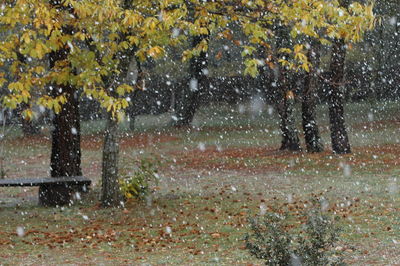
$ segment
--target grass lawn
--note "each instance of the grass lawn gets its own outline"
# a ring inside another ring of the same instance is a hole
[[[339,224],[343,229],[338,248],[342,249],[347,263],[353,265],[379,265],[400,264],[400,178],[400,102],[351,104],[347,106],[347,121],[353,154],[340,156],[331,154],[327,110],[325,106],[319,107],[318,120],[326,151],[318,154],[279,152],[280,135],[276,114],[253,114],[248,106],[235,106],[219,105],[203,108],[196,115],[193,128],[168,128],[169,114],[137,117],[136,131],[129,132],[127,123],[122,124],[120,168],[127,171],[133,167],[135,160],[145,157],[160,161],[160,182],[149,199],[144,202],[130,201],[122,209],[101,209],[98,204],[99,195],[102,139],[101,134],[102,122],[83,123],[82,164],[84,175],[92,179],[94,184],[92,190],[71,206],[60,208],[37,207],[37,188],[0,188],[0,264],[46,265],[72,264],[81,265],[93,264],[114,265],[138,264],[149,265],[261,265],[263,261],[255,260],[244,248],[244,234],[249,231],[248,218],[255,216],[263,209],[279,209],[295,211],[308,210],[312,198],[325,198],[329,204],[328,212],[341,218]],[[50,145],[48,133],[35,137],[23,137],[16,132],[4,140],[4,164],[8,177],[48,176]],[[301,124],[300,117],[297,111],[298,130]],[[294,225],[299,225],[301,220],[294,220]]]

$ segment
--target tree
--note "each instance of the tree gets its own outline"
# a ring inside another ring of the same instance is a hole
[[[323,145],[321,142],[320,135],[318,127],[316,120],[316,94],[317,76],[317,72],[319,64],[319,55],[320,51],[318,44],[313,43],[308,51],[307,56],[309,62],[311,62],[312,67],[310,71],[304,74],[302,97],[302,124],[306,146],[306,151],[312,153],[319,152],[323,152]]]
[[[219,2],[192,0],[182,0],[182,4],[187,11],[186,17],[180,19],[177,24],[181,31],[187,31],[191,42],[190,48],[184,51],[182,58],[183,61],[189,61],[189,71],[186,83],[179,92],[176,110],[176,120],[172,122],[176,126],[188,126],[192,121],[199,104],[199,97],[207,85],[208,65],[208,49],[209,39],[211,35],[216,34],[228,23],[228,18],[219,13],[223,3]]]
[[[50,94],[52,98],[56,98],[62,95],[65,97],[66,102],[61,106],[61,110],[54,115],[53,121],[52,140],[50,164],[50,173],[52,177],[71,176],[82,176],[81,165],[80,130],[79,101],[79,93],[74,85],[67,81],[61,84],[57,83],[50,83]],[[70,203],[70,191],[61,185],[43,189],[39,192],[41,203],[45,205],[64,205]],[[71,47],[67,45],[54,50],[49,53],[49,68],[57,72],[58,64],[66,64],[70,71],[69,75],[73,75],[74,70],[67,61],[68,55],[71,51]],[[50,7],[56,12],[70,14],[74,11],[69,6],[62,5],[60,1],[49,1]],[[64,36],[72,36],[74,29],[72,25],[62,25],[60,30]]]
[[[142,61],[149,57],[157,57],[163,54],[164,50],[159,44],[171,41],[169,29],[177,17],[183,16],[185,11],[179,9],[165,10],[168,4],[162,1],[150,2],[115,1],[111,0],[97,1],[76,1],[20,0],[10,2],[5,5],[0,18],[0,29],[6,29],[6,36],[0,46],[0,63],[8,63],[10,71],[15,79],[14,83],[4,79],[4,73],[0,74],[0,86],[7,86],[9,93],[2,98],[4,105],[13,109],[24,102],[32,107],[36,104],[51,109],[55,115],[56,128],[53,133],[53,140],[59,142],[53,145],[52,161],[58,165],[52,165],[52,175],[80,175],[80,152],[74,144],[79,137],[79,122],[75,106],[80,93],[76,88],[81,88],[84,96],[97,100],[110,114],[105,143],[111,142],[111,146],[116,147],[115,122],[124,119],[124,109],[130,104],[127,96],[133,89],[131,82],[126,79],[126,66],[134,55]],[[107,172],[111,168],[117,169],[117,156],[102,156],[109,163],[103,163],[103,182],[106,183],[102,192],[103,205],[113,206],[121,203],[116,201],[113,192],[118,193],[117,184],[117,171]],[[27,108],[22,114],[28,118],[33,116],[32,108]],[[18,59],[18,52],[29,59],[25,63]],[[119,152],[114,148],[106,148],[105,152]],[[57,150],[61,145],[67,152]],[[70,191],[62,191],[61,195],[67,195]],[[58,198],[66,202],[66,197],[62,196]],[[45,58],[50,58],[50,64],[46,62]]]
[[[280,66],[279,63],[275,63],[272,70],[276,76],[275,81],[275,100],[277,108],[281,120],[280,125],[282,134],[282,138],[280,150],[298,151],[301,150],[299,137],[298,136],[298,132],[296,128],[293,113],[294,102],[293,83],[290,79],[291,77],[291,71]],[[276,26],[275,30],[276,42],[277,58],[281,58],[282,56],[279,51],[280,50],[290,46],[290,38],[288,28],[281,26]]]
[[[333,153],[338,154],[342,154],[351,153],[350,143],[349,140],[345,125],[344,110],[343,102],[344,100],[343,86],[345,61],[347,47],[346,49],[345,37],[336,36],[332,42],[330,69],[329,68],[330,74],[328,88],[329,112],[331,139]],[[350,0],[340,0],[339,3],[340,7],[348,8],[350,4]]]
[[[330,67],[330,75],[328,83],[329,116],[330,122],[331,140],[333,153],[342,154],[351,153],[351,150],[348,136],[345,125],[344,110],[343,102],[344,100],[343,86],[344,68],[346,52],[345,43],[343,39],[335,39],[332,44],[332,51]]]
[[[21,113],[27,119],[32,118],[33,114],[31,109],[32,105],[30,101],[32,88],[37,86],[37,90],[41,90],[42,97],[37,100],[38,104],[46,106],[55,111],[55,115],[53,120],[51,164],[50,168],[52,177],[69,176],[77,176],[81,175],[80,159],[79,114],[75,88],[66,80],[58,80],[54,77],[60,70],[59,66],[64,65],[68,70],[63,73],[67,75],[71,68],[65,61],[71,48],[60,45],[57,33],[63,32],[66,37],[72,34],[72,26],[54,24],[49,20],[52,16],[56,22],[62,19],[62,15],[71,11],[59,1],[40,1],[36,2],[26,1],[18,1],[14,3],[9,3],[3,11],[4,15],[0,23],[4,28],[8,27],[9,33],[13,34],[6,37],[3,43],[2,56],[5,61],[11,62],[10,70],[15,81],[7,84],[11,93],[3,98],[3,103],[14,109],[19,105],[25,110]],[[57,185],[45,188],[41,188],[39,192],[40,203],[44,205],[61,205],[70,203],[70,189]],[[43,75],[45,65],[49,70],[47,75]],[[29,8],[36,8],[35,15]],[[44,58],[48,54],[49,64]],[[48,94],[45,89],[51,90]],[[62,102],[67,104],[61,106]]]
[[[0,65],[6,65],[13,78],[6,81],[3,67],[0,74],[0,86],[8,88],[8,93],[1,98],[4,106],[13,109],[24,103],[29,106],[21,114],[28,119],[33,116],[32,106],[38,105],[52,110],[55,114],[53,138],[52,175],[79,175],[80,169],[79,129],[77,101],[80,94],[99,102],[109,113],[105,137],[105,147],[103,157],[103,178],[102,202],[104,206],[118,206],[120,198],[118,184],[118,121],[124,120],[124,111],[129,105],[129,96],[134,88],[134,82],[127,80],[129,65],[135,56],[141,62],[150,57],[155,58],[164,55],[164,45],[181,44],[186,36],[175,36],[170,32],[173,27],[186,31],[189,36],[204,36],[196,47],[183,52],[183,60],[189,60],[197,56],[202,60],[192,59],[193,73],[198,75],[208,47],[205,36],[218,31],[223,37],[227,32],[226,27],[230,22],[241,24],[243,31],[249,38],[242,44],[246,67],[245,74],[256,75],[261,65],[278,63],[286,71],[309,71],[310,67],[306,54],[306,47],[298,36],[309,36],[325,44],[331,44],[330,40],[341,40],[345,43],[360,40],[364,31],[373,24],[372,6],[354,3],[346,8],[340,7],[336,0],[327,5],[322,1],[303,0],[297,1],[242,1],[240,5],[231,1],[165,0],[146,1],[138,0],[98,0],[9,0],[1,7],[0,28],[4,36],[0,46]],[[276,37],[270,26],[273,21],[279,21],[290,30],[291,39],[299,41],[292,48],[280,47],[279,54],[286,56],[270,60],[274,53],[270,41]],[[265,48],[264,58],[255,58],[253,53],[260,46]],[[61,191],[61,201],[66,204],[69,191]],[[194,22],[188,12],[192,7],[196,13]],[[334,81],[341,79],[339,71]],[[291,97],[286,97],[287,102],[292,101]],[[344,49],[343,45],[336,48]],[[340,63],[341,57],[336,62]]]
[[[101,80],[96,80],[93,84],[102,85],[99,90],[86,83],[82,84],[85,93],[97,99],[108,112],[105,132],[102,165],[102,185],[101,202],[103,206],[119,206],[123,200],[118,181],[118,157],[119,153],[118,140],[118,122],[124,118],[124,109],[128,107],[129,101],[134,100],[127,98],[132,94],[133,86],[137,85],[138,80],[129,80],[129,73],[131,62],[136,61],[138,65],[149,57],[157,58],[164,53],[164,49],[160,46],[174,40],[170,38],[171,34],[169,30],[172,25],[174,16],[180,16],[180,10],[166,10],[167,4],[146,2],[140,5],[133,1],[125,0],[121,2],[115,2],[102,10],[108,15],[108,19],[101,24],[99,29],[94,28],[86,42],[92,56],[95,60],[94,68],[84,70],[91,76],[96,69],[104,69],[105,73],[101,73]],[[94,41],[108,36],[109,41],[102,42]],[[96,24],[92,19],[91,15],[86,14],[85,18]],[[93,4],[92,8],[95,10],[100,7]],[[107,28],[109,32],[103,32],[102,27]],[[77,15],[82,17],[82,13]]]
[[[332,147],[334,153],[343,153],[350,152],[347,135],[344,127],[343,96],[339,87],[343,77],[343,68],[345,47],[345,43],[357,42],[361,40],[365,31],[374,27],[375,19],[372,11],[373,4],[364,5],[357,2],[347,5],[340,1],[333,1],[328,4],[323,1],[315,1],[301,0],[303,1],[275,2],[267,2],[261,1],[254,3],[249,3],[253,16],[244,16],[243,23],[245,31],[253,48],[246,47],[246,50],[254,50],[255,44],[270,48],[266,33],[273,34],[268,27],[274,19],[279,19],[284,25],[290,29],[290,37],[298,42],[293,48],[284,47],[279,50],[285,55],[279,59],[280,64],[289,69],[309,72],[311,65],[306,54],[311,47],[311,43],[304,43],[304,37],[310,38],[324,45],[332,45],[332,58],[329,96],[330,100],[330,112]],[[248,57],[245,61],[247,73],[254,76],[258,74],[258,67],[264,63],[269,64],[272,62],[268,57],[264,60],[251,57],[252,53],[245,53]],[[316,132],[314,131],[314,137],[309,136],[313,140]],[[263,14],[260,10],[267,10]],[[264,15],[269,12],[271,16]]]
[[[189,126],[193,120],[196,111],[199,105],[199,96],[204,89],[204,85],[205,86],[208,61],[207,57],[208,57],[207,51],[201,50],[199,56],[193,56],[189,61],[189,76],[186,82],[185,86],[182,87],[179,96],[178,104],[176,112],[176,117],[178,118],[174,122],[175,126]],[[208,43],[209,34],[202,34],[197,36],[193,36],[192,45],[193,50],[204,43]]]

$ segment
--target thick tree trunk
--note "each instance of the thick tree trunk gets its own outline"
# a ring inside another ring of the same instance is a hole
[[[52,132],[52,145],[50,167],[51,177],[74,176],[82,176],[81,167],[80,130],[79,102],[78,99],[77,89],[68,84],[66,85],[52,85],[51,95],[54,97],[64,93],[67,99],[67,103],[63,104],[60,113],[54,115],[53,124],[54,128]],[[39,201],[41,205],[52,206],[69,204],[72,192],[71,188],[63,186],[53,186],[39,189]],[[63,48],[59,50],[52,52],[49,57],[49,65],[52,70],[58,61],[65,60],[69,53],[69,48]],[[63,27],[63,34],[72,34],[72,28],[70,27]]]
[[[293,114],[294,102],[294,95],[291,90],[293,85],[288,83],[288,78],[290,73],[286,72],[285,69],[280,67],[278,62],[276,62],[276,67],[277,68],[273,69],[275,83],[276,85],[274,89],[274,99],[276,106],[280,119],[280,127],[282,134],[282,138],[280,150],[298,151],[301,150],[300,143],[297,130],[295,124],[295,120]],[[284,26],[277,26],[276,31],[276,49],[279,51],[280,48],[287,47],[289,38],[289,29]],[[283,55],[278,52],[278,58],[281,58]]]
[[[351,150],[345,124],[343,100],[342,84],[344,76],[344,68],[346,52],[345,44],[343,39],[337,40],[337,39],[333,41],[332,48],[332,52],[330,68],[330,75],[328,96],[329,104],[329,111],[330,125],[332,148],[334,154],[342,154],[351,153]]]
[[[108,112],[104,139],[104,143],[102,163],[102,185],[101,202],[102,206],[107,207],[115,207],[120,206],[123,201],[123,196],[120,190],[120,187],[118,181],[118,163],[119,149],[118,138],[119,140],[118,131],[118,121]]]
[[[312,153],[322,152],[324,150],[323,145],[321,141],[318,126],[316,122],[315,113],[315,108],[316,110],[314,95],[304,95],[302,105],[302,124],[305,138],[306,148],[307,152]]]
[[[51,169],[50,170],[52,177],[73,176],[82,176],[81,167],[80,131],[79,109],[77,96],[75,95],[76,91],[73,87],[66,86],[62,88],[66,90],[67,102],[63,105],[60,113],[54,115],[53,122],[54,128],[52,132],[52,145],[50,165]],[[71,204],[70,200],[73,189],[62,185],[54,186],[41,187],[39,191],[39,200],[41,205],[51,206]]]
[[[321,141],[320,134],[316,120],[316,91],[315,93],[316,82],[315,69],[318,64],[319,56],[317,56],[317,52],[311,49],[308,54],[309,59],[313,65],[313,69],[309,72],[305,74],[304,81],[304,85],[302,99],[302,124],[305,138],[306,148],[307,152],[311,153],[322,152],[323,150],[323,146]]]
[[[176,114],[177,120],[172,122],[176,126],[189,126],[193,120],[195,113],[199,106],[199,96],[205,85],[206,77],[206,70],[208,65],[207,52],[202,51],[198,57],[194,57],[190,59],[189,74],[189,78],[186,85],[182,87],[179,96],[176,109]],[[200,44],[203,40],[208,38],[208,35],[201,35],[199,36],[194,36],[193,39],[192,46],[193,48]]]
[[[54,115],[53,121],[52,142],[51,165],[51,177],[70,176],[78,176],[82,175],[81,168],[80,130],[79,105],[77,93],[73,87],[67,86],[62,89],[66,89],[67,102],[63,105],[60,113]]]
[[[280,150],[298,151],[301,150],[300,143],[297,130],[295,126],[295,120],[293,115],[294,101],[294,96],[292,91],[288,90],[282,97],[281,102],[279,103],[278,111],[280,118],[281,122],[280,123],[280,127],[282,134],[282,140]]]

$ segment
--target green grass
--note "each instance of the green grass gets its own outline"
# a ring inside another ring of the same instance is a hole
[[[400,180],[396,179],[400,173],[399,162],[400,146],[397,137],[399,129],[399,102],[384,104],[365,103],[348,105],[346,118],[353,150],[351,155],[332,155],[329,151],[329,131],[326,105],[318,108],[318,118],[326,150],[323,154],[283,153],[275,151],[279,146],[280,138],[276,116],[264,115],[254,117],[247,113],[239,113],[237,106],[217,105],[201,109],[195,117],[195,127],[176,129],[168,127],[170,115],[137,117],[135,132],[129,132],[127,123],[122,124],[121,131],[125,141],[147,136],[146,145],[121,146],[120,168],[130,168],[134,160],[147,156],[161,160],[161,181],[157,190],[147,202],[128,202],[124,209],[102,209],[98,207],[101,154],[101,145],[83,149],[82,164],[84,173],[94,181],[94,188],[73,206],[61,208],[43,208],[37,206],[37,189],[25,188],[1,188],[0,193],[0,262],[6,265],[25,264],[94,264],[117,265],[135,264],[202,265],[243,265],[263,262],[253,259],[244,248],[243,235],[248,232],[247,219],[259,213],[260,206],[299,209],[308,209],[310,197],[324,197],[329,201],[330,213],[341,217],[339,224],[344,228],[339,245],[345,250],[346,261],[351,265],[396,264],[400,263],[400,255],[397,251],[400,240]],[[4,143],[8,172],[10,176],[45,175],[48,170],[49,143],[16,140],[16,136],[9,136]],[[104,124],[100,120],[82,124],[83,135],[100,135]],[[15,233],[20,225],[26,233],[22,238]],[[157,137],[175,137],[167,141],[156,141]],[[296,112],[299,130],[301,116]],[[95,138],[86,138],[90,143]]]

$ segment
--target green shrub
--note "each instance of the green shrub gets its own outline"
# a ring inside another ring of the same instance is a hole
[[[159,163],[152,160],[146,159],[142,159],[136,163],[136,170],[127,173],[122,175],[119,180],[120,187],[123,194],[126,199],[138,199],[143,200],[148,196],[151,191],[151,184],[158,184],[158,170],[157,170]]]
[[[289,265],[291,258],[290,248],[292,240],[290,235],[287,232],[285,228],[287,224],[287,220],[285,216],[280,215],[276,213],[267,213],[262,217],[258,217],[250,220],[250,224],[252,233],[245,236],[246,243],[246,247],[256,258],[264,260],[266,265]]]
[[[246,242],[246,247],[256,258],[264,260],[266,265],[345,265],[339,251],[334,250],[335,243],[337,242],[340,229],[335,225],[334,220],[322,212],[321,209],[314,206],[308,213],[302,214],[306,217],[306,221],[302,228],[295,227],[293,221],[294,217],[289,216],[289,214],[283,215],[275,211],[267,213],[261,217],[257,217],[250,220],[250,225],[251,233],[247,234],[245,238]]]
[[[304,265],[344,265],[342,257],[333,249],[337,241],[341,230],[334,224],[334,220],[326,215],[319,209],[313,209],[307,216],[307,221],[305,225],[305,235],[299,238],[299,246],[297,250],[297,254],[301,255],[302,260]]]

